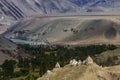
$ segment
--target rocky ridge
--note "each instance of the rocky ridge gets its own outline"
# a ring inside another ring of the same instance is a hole
[[[49,71],[51,70],[47,71],[47,73],[40,78],[36,80],[120,80],[120,71],[118,71],[120,68],[120,66],[107,67],[103,67],[98,65],[94,62],[93,61],[91,57],[89,57],[84,61],[82,62],[80,61],[81,64],[78,65],[79,62],[75,60],[76,59],[71,60],[69,64],[62,68],[55,68],[51,71]]]

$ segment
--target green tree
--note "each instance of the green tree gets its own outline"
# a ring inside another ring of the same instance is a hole
[[[12,77],[14,72],[14,67],[16,63],[16,61],[14,60],[5,60],[5,61],[1,66],[3,70],[5,78],[6,77]]]

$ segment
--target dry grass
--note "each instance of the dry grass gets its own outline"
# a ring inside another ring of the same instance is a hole
[[[120,76],[116,76],[115,78],[109,74],[110,72],[116,75],[120,73],[120,71],[117,71],[117,73],[115,73],[114,69],[119,69],[120,67],[120,66],[115,67],[117,66],[105,68],[103,68],[99,66],[94,63],[95,64],[85,65],[84,65],[72,67],[68,65],[63,68],[59,69],[53,69],[52,73],[44,75],[44,76],[38,79],[39,80],[101,80],[100,78],[107,80],[117,80],[116,77],[118,78],[119,77],[120,79]]]

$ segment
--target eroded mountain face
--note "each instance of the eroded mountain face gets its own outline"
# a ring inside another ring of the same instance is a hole
[[[0,0],[0,14],[1,20],[5,18],[9,18],[15,20],[17,20],[21,18],[38,14],[49,14],[53,13],[51,14],[60,13],[67,13],[84,12],[96,12],[103,11],[101,12],[112,11],[118,11],[120,8],[120,4],[119,6],[120,1],[118,0],[96,0],[98,1],[94,0]]]
[[[99,12],[118,13],[120,9],[120,4],[119,6],[120,1],[118,0],[96,0],[98,1],[94,0],[0,0],[0,34],[6,31],[10,26],[11,25],[12,25],[17,21],[24,18],[36,15],[40,15],[43,14],[41,15],[48,14],[46,15],[56,14],[65,13],[69,14],[74,13],[78,14],[82,12],[84,13],[85,12],[96,12],[94,13]]]

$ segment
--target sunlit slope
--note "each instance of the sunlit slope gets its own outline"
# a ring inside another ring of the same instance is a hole
[[[13,38],[26,40],[35,41],[41,41],[58,44],[69,44],[73,45],[80,44],[97,44],[101,43],[112,44],[119,44],[120,42],[120,23],[119,16],[109,16],[105,15],[107,16],[81,16],[57,17],[42,17],[28,18],[24,20],[22,20],[16,24],[11,27],[4,35],[9,38]]]
[[[120,68],[120,66],[108,67],[104,68],[99,66],[94,63],[93,64],[85,65],[76,66],[72,66],[68,65],[62,68],[57,68],[53,69],[50,73],[46,73],[45,75],[38,79],[39,80],[116,80],[120,78],[120,71],[118,71]]]

